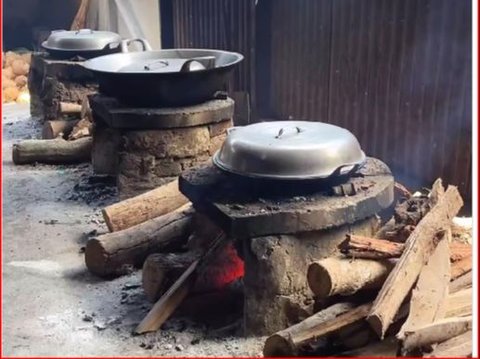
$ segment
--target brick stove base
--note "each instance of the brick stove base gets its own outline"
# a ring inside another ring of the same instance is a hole
[[[116,176],[119,194],[122,199],[134,196],[173,180],[185,170],[205,162],[221,145],[225,137],[226,129],[232,126],[233,109],[234,104],[232,99],[214,100],[199,105],[181,108],[128,108],[123,106],[115,99],[98,94],[89,98],[95,125],[93,141],[92,163],[96,173]]]
[[[220,171],[211,164],[186,171],[180,176],[179,184],[181,192],[191,200],[196,210],[220,225],[235,242],[240,256],[244,259],[245,274],[244,281],[244,327],[246,335],[268,335],[285,328],[307,314],[313,297],[307,285],[306,275],[308,266],[312,261],[335,255],[338,244],[345,239],[345,234],[350,233],[370,236],[377,230],[378,222],[376,214],[393,204],[394,179],[388,167],[378,159],[368,158],[363,168],[351,177],[324,181],[314,181],[286,182],[253,180]]]
[[[73,61],[52,59],[46,53],[32,53],[32,60],[28,80],[28,87],[31,98],[30,106],[32,116],[37,117],[42,121],[61,119],[62,115],[59,111],[59,102],[76,103],[80,104],[86,96],[97,92],[98,86],[92,73],[84,68],[81,61]]]

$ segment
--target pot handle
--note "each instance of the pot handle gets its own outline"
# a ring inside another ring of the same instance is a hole
[[[361,165],[359,164],[355,164],[351,165],[343,165],[339,167],[333,172],[331,176],[341,176],[346,175],[350,173],[355,172],[359,169]]]
[[[291,128],[296,130],[296,134],[303,132],[303,131],[304,130],[297,126],[293,126],[295,127],[282,127],[279,131],[277,135],[275,137],[276,139],[280,139],[285,133],[287,128]]]
[[[146,39],[140,38],[135,38],[133,39],[123,40],[121,43],[121,52],[124,53],[128,53],[129,51],[128,46],[132,43],[137,42],[141,44],[142,46],[142,50],[140,51],[151,51],[152,49],[149,43]]]
[[[230,135],[231,131],[232,132],[238,128],[238,126],[234,126],[234,127],[227,128],[226,131],[227,135]]]
[[[182,66],[180,70],[180,72],[188,72],[192,71],[190,65],[194,62],[198,62],[203,65],[206,69],[210,69],[215,67],[215,56],[204,56],[202,57],[198,57],[187,60]]]

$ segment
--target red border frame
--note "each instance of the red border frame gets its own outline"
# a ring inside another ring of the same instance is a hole
[[[0,302],[2,306],[0,309],[0,323],[2,318],[3,306],[3,248],[2,244],[3,238],[3,172],[3,161],[2,163],[2,169],[0,169],[0,215],[1,219],[0,226],[0,251],[2,255],[0,257],[0,271],[2,272],[2,276],[0,279]],[[0,0],[0,43],[3,49],[3,0]],[[472,113],[472,122],[477,121],[477,136],[480,140],[480,128],[478,119],[478,113]],[[0,111],[0,115],[2,119],[2,126],[0,126],[0,145],[3,145],[3,103]],[[3,324],[0,328],[0,335],[1,339],[0,346],[0,358],[8,358],[3,356]],[[477,57],[480,49],[480,38],[477,31]],[[479,154],[477,151],[477,178],[480,178],[480,166],[478,166],[478,158]],[[477,9],[477,21],[480,20],[480,5]],[[50,358],[48,357],[37,357],[34,356],[30,357],[14,357],[17,358]],[[480,202],[477,202],[477,214],[480,214]],[[480,93],[477,93],[478,97],[471,100],[480,102]],[[480,249],[477,241],[477,259],[480,254]],[[85,357],[88,358],[120,358],[112,356],[110,357]],[[480,340],[480,334],[477,330],[477,344]],[[478,222],[476,218],[474,218],[474,225],[478,227]],[[477,192],[479,188],[477,183],[472,182],[472,186],[477,186]],[[480,289],[477,284],[477,295],[480,294]],[[0,57],[0,61],[3,61],[3,51]],[[143,357],[125,357],[128,358],[145,358]],[[69,357],[54,357],[57,358],[71,358]],[[477,73],[478,76],[477,81],[480,79],[480,75]],[[478,68],[478,62],[477,64],[472,65]],[[225,357],[216,357],[220,359]]]

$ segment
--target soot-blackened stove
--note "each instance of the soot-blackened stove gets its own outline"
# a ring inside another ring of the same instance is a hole
[[[74,58],[63,60],[52,58],[48,54],[38,52],[32,54],[32,58],[28,81],[28,87],[31,98],[30,104],[31,114],[42,122],[51,120],[53,121],[61,119],[65,115],[61,110],[60,103],[77,104],[81,104],[85,97],[98,91],[98,84],[93,74],[83,66],[84,59],[78,58]]]
[[[122,199],[127,198],[157,187],[176,178],[185,170],[198,165],[208,160],[224,141],[227,128],[231,127],[234,109],[234,101],[223,94],[207,102],[192,106],[169,108],[149,108],[125,106],[116,99],[99,93],[88,97],[95,125],[93,139],[92,163],[95,173],[116,176],[119,194]]]
[[[308,312],[307,306],[313,301],[306,280],[307,265],[313,261],[336,254],[338,244],[344,240],[347,233],[371,235],[376,231],[378,224],[377,213],[391,205],[394,198],[394,179],[388,167],[378,159],[368,158],[365,165],[353,175],[329,180],[301,181],[278,181],[251,179],[223,172],[211,164],[185,171],[179,179],[180,191],[191,200],[196,210],[206,216],[224,229],[230,238],[235,239],[237,249],[244,262],[245,269],[244,282],[244,328],[246,335],[264,335],[273,333],[290,325]]]

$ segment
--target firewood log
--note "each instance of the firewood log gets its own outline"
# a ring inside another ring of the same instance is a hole
[[[201,253],[200,252],[188,251],[190,252],[176,253],[156,253],[148,256],[144,263],[142,271],[142,287],[147,298],[150,302],[154,302],[158,300],[162,294],[168,283],[168,280],[176,280],[194,261],[198,259]]]
[[[68,136],[68,140],[73,141],[71,140],[76,140],[80,138],[87,137],[92,135],[93,125],[93,123],[89,120],[85,118],[77,122],[76,124]]]
[[[396,265],[388,276],[373,305],[370,313],[367,319],[372,327],[380,337],[383,337],[398,310],[417,280],[421,270],[433,252],[441,238],[439,238],[439,233],[448,229],[451,224],[451,220],[458,212],[464,203],[456,187],[449,186],[445,193],[436,204],[420,221],[413,232],[407,240],[405,249]]]
[[[108,227],[111,232],[122,230],[159,216],[163,215],[175,210],[189,202],[187,198],[181,194],[178,188],[178,180],[176,180],[152,190],[104,208],[102,211],[103,216]]]
[[[301,322],[268,337],[265,343],[263,353],[265,357],[278,356],[291,356],[299,354],[303,346],[315,341],[325,335],[362,320],[367,314],[371,306],[371,303],[358,306],[359,307],[353,308],[351,303],[338,303],[317,313]]]
[[[415,287],[412,292],[409,309],[409,313],[406,321],[396,336],[402,341],[405,337],[405,333],[410,331],[415,328],[430,324],[444,316],[450,278],[450,261],[449,244],[447,238],[439,243],[427,263],[422,269]]]
[[[67,141],[61,138],[55,138],[57,139],[43,140],[25,140],[13,145],[12,152],[12,156],[14,164],[30,164],[36,162],[50,164],[63,164],[83,162],[90,160],[92,145],[92,138],[84,138],[74,141]]]
[[[68,102],[60,102],[58,106],[59,113],[64,114],[80,114],[82,110],[82,108],[81,104]]]
[[[469,288],[463,289],[455,293],[451,294],[446,298],[445,311],[445,317],[455,317],[468,316],[472,315],[473,299],[473,291],[471,287]]]
[[[155,302],[162,295],[166,287],[179,277],[188,267],[192,263],[202,255],[208,247],[210,243],[221,231],[219,227],[211,226],[207,232],[205,227],[200,230],[195,226],[195,233],[190,236],[187,246],[192,246],[193,242],[197,244],[202,243],[202,247],[195,247],[187,252],[181,253],[159,253],[150,255],[145,261],[142,272],[142,285],[148,300]],[[191,292],[203,292],[214,291],[222,289],[229,280],[233,280],[243,274],[239,272],[239,266],[243,268],[243,263],[239,262],[233,243],[229,243],[221,250],[216,255],[202,275],[197,277],[194,287]],[[196,240],[197,237],[204,237],[202,241]]]
[[[472,270],[472,257],[466,257],[462,259],[453,263],[452,262],[451,271],[451,276],[454,280],[455,279],[459,277]]]
[[[434,348],[432,352],[424,355],[424,357],[435,357],[444,358],[449,357],[453,358],[466,357],[471,357],[473,348],[472,342],[473,334],[471,330],[447,340],[439,344]]]
[[[87,267],[92,273],[105,277],[114,276],[124,274],[132,267],[140,267],[149,254],[158,252],[167,247],[173,247],[178,250],[185,244],[191,231],[191,223],[193,212],[191,208],[184,209],[186,210],[171,213],[149,220],[145,222],[121,231],[106,234],[90,239],[87,243],[85,253],[85,259]]]
[[[469,244],[456,241],[452,241],[450,244],[450,259],[453,263],[454,262],[461,260],[467,257],[471,257],[472,255],[472,246]]]
[[[375,259],[400,257],[405,247],[405,244],[379,239],[356,235],[347,234],[346,240],[339,245],[339,247],[344,254],[350,257],[357,258],[368,258]]]
[[[141,334],[158,330],[161,326],[179,306],[183,301],[193,286],[197,277],[203,273],[217,253],[217,251],[224,247],[228,243],[226,234],[222,231],[216,238],[212,240],[206,252],[201,255],[199,259],[195,260],[187,269],[160,298],[145,317],[139,324],[135,330],[135,334]]]
[[[460,317],[446,318],[425,326],[413,330],[405,333],[405,338],[403,341],[403,347],[407,350],[412,350],[418,348],[427,348],[433,344],[440,343],[469,331],[472,330],[472,319],[471,315],[466,317]]]
[[[450,282],[449,289],[449,293],[453,293],[459,291],[463,289],[470,288],[472,287],[472,272],[470,269],[470,271],[460,276],[454,280]]]
[[[347,351],[340,354],[341,357],[362,357],[366,358],[379,357],[396,357],[398,349],[398,339],[392,336],[393,337],[388,337],[381,341],[374,342],[365,346],[361,348],[356,349]]]
[[[356,235],[348,234],[345,241],[344,241],[338,246],[343,254],[349,257],[356,258],[378,259],[387,258],[396,258],[400,257],[404,250],[406,244],[386,240]],[[460,260],[466,257],[471,257],[472,253],[472,248],[470,244],[454,241],[450,241],[449,245],[450,249],[450,260],[453,262]]]
[[[342,295],[351,295],[362,289],[367,289],[380,288],[394,265],[392,261],[387,260],[355,259],[334,257],[330,257],[319,261],[314,262],[308,267],[307,276],[307,280],[311,290],[319,298],[323,298],[337,294]]]
[[[53,121],[46,121],[43,126],[42,133],[42,139],[54,139],[60,136],[65,139],[70,133],[77,123],[77,120],[70,120],[72,121],[64,120],[57,120]]]

